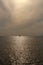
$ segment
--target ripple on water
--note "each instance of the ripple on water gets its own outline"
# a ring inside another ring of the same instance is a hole
[[[4,63],[2,65],[12,65],[10,64],[15,65],[43,65],[43,38],[40,38],[36,37],[38,38],[35,37],[31,38],[33,37],[21,36],[11,36],[9,37],[0,37],[0,62],[1,62],[0,65],[1,65],[1,63]]]

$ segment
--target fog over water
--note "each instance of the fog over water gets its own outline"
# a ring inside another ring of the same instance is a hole
[[[25,35],[36,35],[34,36],[38,35],[37,36],[43,35],[43,0],[0,0],[0,34],[1,36],[6,35],[20,35],[18,34]]]
[[[0,65],[43,65],[43,37],[37,37],[23,36],[8,36],[10,37],[4,36],[0,36]]]
[[[43,0],[0,0],[0,65],[43,65]]]

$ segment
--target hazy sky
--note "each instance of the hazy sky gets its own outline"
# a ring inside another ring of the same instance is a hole
[[[31,34],[32,35],[43,35],[43,0],[0,0],[0,35],[6,35],[10,34],[19,35],[17,34],[27,35]]]

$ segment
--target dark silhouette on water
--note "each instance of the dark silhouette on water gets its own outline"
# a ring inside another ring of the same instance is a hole
[[[20,34],[19,36],[21,36]]]

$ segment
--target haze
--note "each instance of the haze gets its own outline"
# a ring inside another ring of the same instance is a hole
[[[0,0],[0,35],[20,35],[18,34],[25,35],[43,35],[43,0]]]

